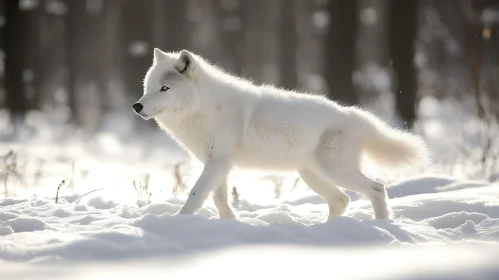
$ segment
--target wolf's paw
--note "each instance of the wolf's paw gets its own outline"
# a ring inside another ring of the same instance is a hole
[[[186,207],[184,206],[180,208],[173,216],[182,215],[194,215],[197,211],[190,208],[191,207]]]
[[[237,219],[235,214],[231,212],[226,212],[228,213],[221,213],[219,214],[219,218],[223,220],[235,220]]]
[[[175,213],[171,216],[185,216],[189,214],[179,211]]]
[[[375,219],[385,220],[389,220],[393,217],[390,216],[392,216],[390,211],[388,210],[390,209],[382,209],[384,210],[378,213],[375,213]]]

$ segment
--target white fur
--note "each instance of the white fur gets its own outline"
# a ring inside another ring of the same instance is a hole
[[[226,177],[233,166],[272,170],[296,170],[307,185],[327,202],[329,207],[329,219],[342,215],[349,202],[349,198],[339,187],[362,193],[369,198],[373,206],[376,218],[389,218],[386,192],[383,184],[367,177],[359,171],[365,155],[380,168],[399,169],[424,164],[429,158],[424,142],[418,137],[407,132],[393,129],[366,111],[353,107],[343,107],[322,96],[293,92],[266,85],[258,86],[246,80],[228,74],[200,57],[185,50],[179,53],[165,53],[155,48],[153,65],[147,73],[144,82],[144,95],[138,102],[144,106],[140,114],[145,119],[152,118],[184,148],[205,165],[203,171],[178,214],[193,214],[197,212],[210,193],[214,190],[214,201],[221,218],[235,218],[234,214],[227,201]],[[161,86],[169,86],[169,90],[161,92]]]

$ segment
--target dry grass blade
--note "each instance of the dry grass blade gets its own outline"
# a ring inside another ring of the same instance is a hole
[[[149,192],[149,188],[150,174],[146,174],[144,179],[144,183],[140,182],[138,185],[136,180],[135,179],[132,183],[136,192],[137,196],[137,205],[142,208],[142,200],[145,195],[147,198],[147,204],[149,204],[151,200],[152,193]]]
[[[18,181],[23,183],[23,176],[20,171],[21,166],[19,164],[19,160],[17,155],[12,149],[8,153],[0,157],[0,163],[2,166],[0,169],[0,178],[4,184],[4,195],[7,196],[9,195],[8,183],[13,179],[19,180]]]
[[[63,180],[62,180],[58,187],[57,188],[56,193],[55,202],[57,205],[59,198],[59,192],[61,188],[65,185],[68,178],[67,178]]]
[[[89,194],[100,190],[102,190],[105,188],[98,188],[100,189],[96,189],[88,192],[78,197],[75,201],[75,203],[79,201],[80,199]]]

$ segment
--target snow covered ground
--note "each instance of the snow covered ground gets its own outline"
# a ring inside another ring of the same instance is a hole
[[[185,164],[175,173],[175,164],[186,160],[185,154],[178,150],[166,136],[160,133],[151,135],[145,148],[138,140],[120,141],[110,133],[102,133],[90,139],[63,138],[54,127],[41,129],[38,139],[0,143],[0,156],[14,150],[14,156],[0,158],[0,185],[8,196],[0,199],[0,279],[170,279],[176,277],[187,279],[215,278],[222,279],[302,279],[307,277],[337,279],[499,279],[499,173],[474,176],[473,163],[458,162],[456,151],[451,149],[448,127],[435,120],[445,114],[447,124],[454,118],[451,113],[430,102],[422,116],[425,121],[425,132],[440,162],[421,172],[382,179],[387,184],[393,216],[392,220],[373,220],[371,205],[362,197],[350,191],[352,201],[344,216],[326,223],[327,207],[323,200],[290,174],[281,182],[279,177],[251,172],[236,171],[229,181],[230,186],[236,186],[239,195],[233,204],[238,215],[238,221],[220,220],[211,199],[195,216],[171,216],[181,207],[186,193],[171,194],[179,174],[186,186],[192,186],[202,168],[194,163]],[[463,139],[472,151],[475,131],[471,130]],[[148,187],[146,191],[137,193],[132,181]],[[444,164],[450,161],[457,163],[451,169]],[[58,203],[54,202],[59,185]],[[12,168],[16,172],[4,173]]]
[[[313,194],[294,200],[286,200],[274,205],[259,205],[240,199],[238,207],[239,221],[218,220],[216,209],[209,203],[195,216],[172,216],[180,207],[182,200],[176,199],[154,202],[142,207],[130,206],[94,194],[75,202],[75,195],[61,197],[57,205],[52,198],[36,197],[0,199],[0,263],[2,279],[98,279],[146,277],[152,279],[181,276],[193,279],[217,272],[224,279],[243,278],[241,279],[288,277],[296,279],[313,275],[324,277],[330,275],[335,279],[409,279],[448,277],[444,279],[497,279],[499,275],[499,185],[476,182],[456,182],[447,178],[433,177],[422,177],[390,187],[391,205],[394,215],[392,220],[373,220],[370,204],[361,198],[352,202],[345,216],[326,223],[327,207],[320,198]],[[428,193],[414,194],[419,186]]]
[[[475,243],[452,245],[429,245],[398,247],[327,248],[319,247],[279,246],[274,245],[245,247],[233,247],[228,249],[208,252],[192,256],[183,256],[130,260],[118,262],[62,263],[55,265],[36,266],[23,264],[6,265],[1,263],[3,279],[94,279],[98,280],[103,279],[220,279],[412,279],[447,279],[451,280],[472,279],[498,279],[499,271],[497,264],[499,248],[496,244]]]

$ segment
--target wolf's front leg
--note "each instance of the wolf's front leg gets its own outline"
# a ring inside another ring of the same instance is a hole
[[[200,209],[212,190],[217,187],[225,181],[231,166],[228,160],[222,159],[216,160],[210,160],[205,163],[204,168],[201,175],[193,187],[190,192],[187,200],[177,214],[194,214]]]
[[[230,205],[229,206],[228,191],[228,187],[226,183],[227,182],[224,182],[216,188],[216,189],[213,193],[213,200],[216,207],[219,213],[219,218],[222,219],[234,219],[236,218],[232,209]]]

